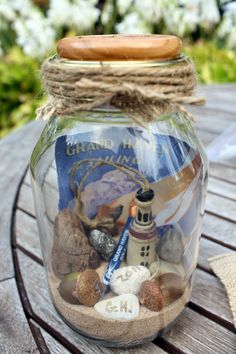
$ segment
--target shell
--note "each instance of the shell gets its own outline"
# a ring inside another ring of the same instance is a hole
[[[101,282],[98,274],[95,270],[89,269],[86,270],[80,273],[79,277],[77,279],[76,288],[73,294],[73,296],[77,298],[80,304],[91,307],[93,306],[99,301],[105,290],[105,286]]]
[[[139,294],[139,299],[140,303],[149,309],[149,310],[157,312],[161,310],[164,306],[164,298],[160,288],[158,284],[154,282],[150,281],[146,281],[142,283]]]

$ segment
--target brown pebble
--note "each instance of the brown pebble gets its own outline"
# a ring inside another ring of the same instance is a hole
[[[78,300],[80,304],[91,307],[95,305],[98,302],[105,290],[105,285],[101,283],[98,273],[94,270],[90,269],[86,269],[85,271],[81,272],[77,280],[76,287],[76,288],[73,294]]]
[[[76,287],[76,283],[80,274],[79,272],[75,272],[67,275],[63,278],[58,288],[58,290],[62,298],[69,303],[74,304],[78,304],[78,299],[73,296],[73,292],[74,292]]]
[[[140,289],[139,296],[140,303],[146,307],[150,310],[158,312],[159,311],[164,307],[164,298],[162,294],[161,290],[157,283],[150,281],[146,281],[144,282],[143,282]]]
[[[167,273],[160,275],[155,278],[154,281],[160,288],[165,299],[165,305],[167,305],[175,301],[181,297],[184,292],[186,284],[182,278],[183,277],[181,277],[174,273]]]

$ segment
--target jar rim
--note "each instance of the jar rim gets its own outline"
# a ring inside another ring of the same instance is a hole
[[[81,67],[89,67],[94,68],[103,66],[115,68],[114,67],[128,68],[135,67],[157,67],[173,65],[179,64],[189,60],[189,57],[182,53],[176,57],[175,58],[158,60],[133,60],[125,61],[127,60],[111,61],[95,61],[87,60],[89,61],[81,60],[73,60],[62,58],[57,54],[56,54],[49,59],[51,60],[57,60],[57,62],[61,65]]]

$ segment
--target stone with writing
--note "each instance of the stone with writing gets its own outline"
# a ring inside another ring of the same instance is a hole
[[[150,272],[146,267],[138,265],[139,266],[128,266],[121,268],[120,268],[114,272],[111,278],[110,283],[111,290],[116,294],[120,295],[123,294],[138,294],[139,291],[142,283],[150,278]]]
[[[139,316],[140,307],[138,298],[136,295],[132,294],[124,294],[115,297],[98,302],[94,307],[95,310],[103,316],[109,319],[114,320],[127,320],[125,321],[131,320]]]

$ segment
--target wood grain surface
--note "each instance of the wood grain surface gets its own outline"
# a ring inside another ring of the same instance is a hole
[[[0,249],[4,257],[0,257],[0,281],[14,276],[14,272],[12,259],[10,241],[11,243],[11,224],[13,208],[14,203],[19,184],[22,178],[23,172],[27,166],[32,149],[42,128],[41,122],[37,122],[37,124],[32,123],[26,126],[5,138],[6,139],[0,141],[0,193],[2,202],[0,204]],[[20,141],[20,149],[18,145]]]
[[[103,35],[95,35],[91,36],[87,36],[67,37],[60,40],[57,46],[57,51],[60,57],[72,60],[104,61],[135,60],[144,60],[167,59],[174,58],[180,54],[181,46],[181,41],[177,36],[164,35]]]
[[[1,141],[0,188],[4,201],[0,207],[0,253],[0,353],[8,354],[31,353],[46,353],[65,354],[69,353],[102,354],[137,354],[157,353],[186,354],[236,354],[236,337],[233,322],[224,287],[211,270],[207,258],[236,250],[236,164],[233,159],[223,164],[215,162],[210,164],[209,191],[207,197],[207,206],[203,224],[197,270],[196,269],[192,297],[188,307],[169,333],[149,344],[130,349],[107,349],[94,345],[78,335],[66,325],[55,310],[50,300],[37,230],[29,173],[23,176],[32,146],[41,128],[33,123],[20,130]],[[236,108],[235,103],[236,85],[215,85],[200,88],[208,100],[205,108],[192,108],[197,118],[196,128],[202,141],[207,145],[229,126],[236,122]],[[57,187],[53,183],[54,165],[48,172],[45,188],[51,197]],[[22,143],[21,150],[12,148],[20,139]]]

